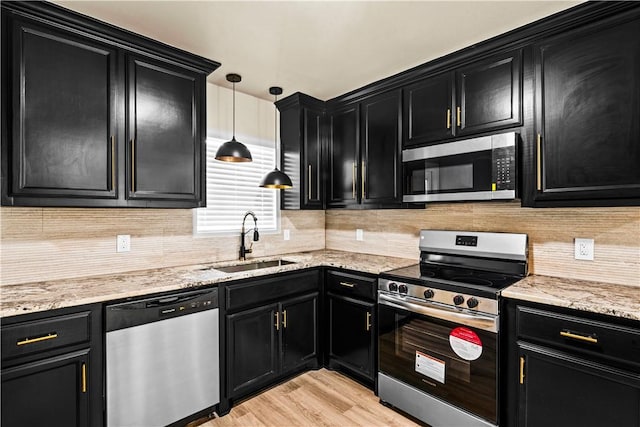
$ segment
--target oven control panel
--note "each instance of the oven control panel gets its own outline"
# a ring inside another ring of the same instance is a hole
[[[444,305],[451,306],[451,308],[463,309],[498,315],[498,301],[494,299],[471,295],[463,293],[440,289],[435,286],[429,286],[412,284],[386,279],[379,279],[378,286],[379,292],[383,292],[389,295],[394,295],[400,298],[413,298],[418,299],[424,302],[431,302],[440,306]]]

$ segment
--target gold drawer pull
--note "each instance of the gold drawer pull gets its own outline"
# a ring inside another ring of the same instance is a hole
[[[50,333],[44,336],[42,336],[35,338],[26,338],[23,340],[17,342],[18,347],[19,346],[24,345],[31,344],[48,340],[54,339],[58,337],[57,333],[53,332],[55,333]]]
[[[369,312],[367,312],[366,321],[366,331],[370,331],[371,327],[371,313]]]
[[[538,132],[537,136],[536,153],[536,180],[537,190],[540,191],[542,190],[542,182],[541,159],[542,155],[541,150],[541,136]]]
[[[352,197],[355,201],[356,199],[356,177],[357,171],[356,173],[357,167],[357,165],[354,161],[352,171]]]
[[[355,286],[355,284],[346,282],[339,282],[340,285],[343,286],[351,288],[354,288]]]
[[[279,312],[276,311],[275,314],[275,324],[276,330],[279,330],[279,323],[280,325],[279,318]]]
[[[131,191],[134,192],[136,188],[135,183],[135,177],[136,173],[135,168],[135,139],[131,139]]]
[[[450,129],[451,127],[451,109],[447,109],[447,119],[446,121],[447,129]]]
[[[524,374],[524,370],[525,358],[521,356],[520,359],[519,381],[520,384],[524,384],[524,379],[525,375]]]
[[[287,328],[287,312],[285,309],[283,312],[283,317],[282,324],[283,328]]]
[[[560,334],[563,337],[579,340],[584,341],[591,343],[597,343],[598,339],[594,337],[590,336],[586,336],[572,333],[568,331],[561,331]]]
[[[461,127],[461,107],[457,107],[457,126],[460,127]]]
[[[115,146],[115,140],[113,136],[111,136],[111,191],[115,190],[116,183],[115,182],[116,167]]]

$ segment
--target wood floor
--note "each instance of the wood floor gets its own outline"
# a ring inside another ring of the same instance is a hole
[[[278,426],[406,426],[419,426],[415,422],[380,404],[373,392],[354,381],[336,372],[320,369],[322,370],[307,372],[234,406],[228,415],[208,421],[199,427]]]

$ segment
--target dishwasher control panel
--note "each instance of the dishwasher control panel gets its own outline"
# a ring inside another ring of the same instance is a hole
[[[105,316],[107,332],[152,322],[218,308],[218,288],[204,290],[190,291],[157,297],[140,299],[107,306]]]

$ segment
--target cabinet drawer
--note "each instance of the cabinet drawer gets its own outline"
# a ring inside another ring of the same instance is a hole
[[[576,353],[619,362],[640,368],[640,329],[620,326],[614,324],[591,320],[558,313],[519,306],[517,310],[517,329],[518,337],[529,341],[542,343],[551,346],[570,350]]]
[[[341,272],[329,271],[327,275],[327,290],[337,294],[345,295],[354,297],[363,298],[370,300],[375,300],[377,287],[377,278],[373,277],[368,277]]]
[[[243,309],[279,300],[286,297],[318,290],[319,284],[319,270],[313,270],[314,271],[299,272],[291,274],[282,274],[262,279],[258,279],[245,283],[228,285],[225,289],[226,307],[228,311],[234,311],[238,309]]]
[[[1,338],[2,346],[2,360],[7,359],[81,343],[89,341],[90,333],[90,312],[83,312],[74,314],[54,317],[21,323],[2,328]]]

